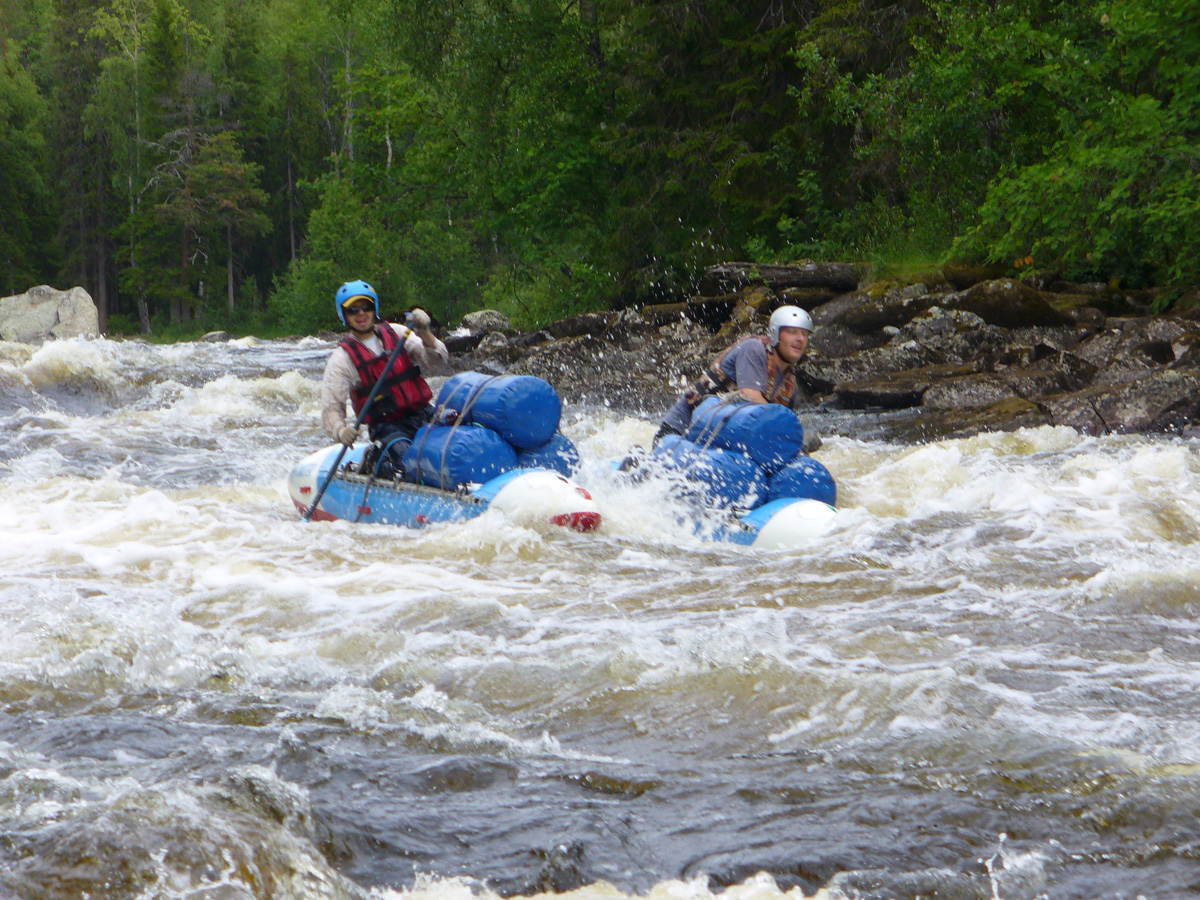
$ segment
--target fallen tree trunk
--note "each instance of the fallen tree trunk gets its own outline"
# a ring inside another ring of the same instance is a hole
[[[713,266],[707,269],[701,282],[701,294],[723,293],[753,284],[761,284],[776,292],[791,288],[827,288],[839,293],[847,292],[857,288],[861,275],[860,269],[853,264],[834,262],[808,262],[791,265],[771,265],[733,262]]]

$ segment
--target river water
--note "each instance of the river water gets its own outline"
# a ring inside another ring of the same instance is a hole
[[[449,900],[573,890],[576,900],[843,898],[1175,898],[1200,895],[1200,472],[1195,443],[1175,438],[1087,437],[1052,428],[915,445],[888,442],[867,415],[816,422],[826,441],[817,455],[838,478],[840,514],[831,535],[798,553],[705,543],[677,522],[661,486],[616,484],[606,462],[653,433],[654,424],[605,409],[566,408],[562,426],[585,458],[580,475],[606,517],[599,534],[523,528],[496,515],[424,530],[301,521],[284,488],[291,464],[325,442],[318,431],[318,380],[329,342],[232,342],[151,346],[91,339],[0,349],[0,896],[26,898],[361,898]]]

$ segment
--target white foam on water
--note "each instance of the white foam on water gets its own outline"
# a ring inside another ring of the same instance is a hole
[[[32,385],[38,389],[55,388],[62,385],[89,381],[97,385],[115,390],[123,380],[119,372],[119,357],[111,343],[106,341],[86,338],[73,338],[65,340],[54,340],[43,343],[23,366],[22,370]]]
[[[551,900],[556,897],[565,900],[718,900],[803,900],[808,896],[799,887],[784,891],[769,874],[759,873],[738,884],[730,885],[722,889],[714,889],[705,876],[688,879],[667,879],[656,884],[644,893],[636,894],[626,893],[605,882],[599,882],[563,892],[518,895],[529,900]],[[420,875],[412,888],[403,890],[388,888],[373,889],[370,895],[378,900],[499,900],[499,896],[484,883],[465,878],[443,878]],[[840,894],[831,894],[821,889],[810,900],[835,900]]]
[[[13,411],[0,468],[0,671],[5,689],[33,715],[87,710],[99,698],[187,723],[210,703],[254,707],[268,699],[298,731],[315,722],[347,737],[393,735],[430,747],[516,759],[636,761],[636,747],[656,747],[682,769],[695,760],[812,753],[887,767],[898,780],[928,768],[949,790],[969,793],[1001,749],[1050,757],[1062,771],[1121,764],[1147,779],[1200,766],[1196,613],[1200,611],[1200,473],[1193,443],[1162,437],[1086,438],[1064,429],[1043,428],[912,446],[829,435],[817,456],[837,479],[840,511],[833,531],[804,551],[762,551],[703,541],[662,478],[637,482],[615,475],[609,463],[650,440],[656,423],[602,412],[569,410],[563,426],[584,457],[580,476],[605,518],[591,536],[524,527],[493,511],[467,522],[420,529],[301,521],[282,484],[290,465],[318,443],[316,376],[274,365],[273,374],[234,371],[235,354],[296,353],[296,346],[160,347],[93,342],[24,355],[0,353],[0,369],[47,393],[55,380],[86,379],[131,402],[91,414],[74,408]],[[93,803],[122,779],[142,777],[136,753],[107,760],[114,778],[45,785],[39,816]],[[659,883],[648,896],[774,900],[779,887],[754,878],[716,893],[702,880]],[[212,811],[185,790],[162,819],[212,831]],[[407,891],[375,891],[380,897],[486,891],[473,883],[430,879]],[[17,761],[32,785],[40,769],[69,780],[69,766],[49,758]],[[1013,872],[1039,874],[1027,847],[1009,849]],[[235,759],[242,750],[211,734],[205,748],[215,759]],[[246,828],[256,813],[240,813],[217,816],[217,827]],[[579,888],[579,897],[622,895],[607,885]],[[125,785],[137,810],[154,791]],[[197,381],[197,364],[215,373]]]

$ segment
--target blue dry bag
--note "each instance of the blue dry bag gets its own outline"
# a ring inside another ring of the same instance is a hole
[[[580,466],[580,456],[576,447],[570,439],[558,432],[547,442],[540,447],[520,450],[517,454],[518,466],[525,468],[544,468],[556,471],[565,476],[569,476]]]
[[[715,397],[710,397],[701,402],[694,412],[686,437],[698,445],[734,451],[748,455],[770,475],[795,458],[803,447],[803,428],[796,414],[787,407],[774,403],[757,404],[746,401],[727,403]]]
[[[561,401],[553,387],[545,380],[532,376],[507,375],[491,376],[476,372],[464,372],[452,376],[442,386],[434,404],[441,418],[448,412],[456,413],[463,424],[477,424],[492,429],[517,449],[532,449],[546,444],[557,433],[561,416]]]
[[[819,462],[809,457],[800,457],[775,473],[768,481],[768,502],[784,498],[798,498],[818,500],[832,506],[836,504],[836,486],[833,478],[827,468]]]
[[[706,501],[714,507],[723,508],[733,505],[751,508],[760,504],[765,498],[767,491],[766,477],[758,465],[751,459],[743,454],[718,448],[703,448],[685,439],[679,439],[668,442],[664,437],[653,455],[662,461],[667,468],[681,472],[688,482],[701,488]]]
[[[449,489],[470,482],[485,482],[518,466],[516,452],[497,432],[482,427],[425,425],[418,430],[403,459],[403,465],[408,476],[428,485]]]

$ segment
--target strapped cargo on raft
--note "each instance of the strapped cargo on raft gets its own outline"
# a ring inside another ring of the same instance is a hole
[[[331,469],[340,451],[339,444],[324,448],[298,463],[289,477],[289,492],[297,508],[306,512],[321,483],[330,482],[310,517],[419,526],[431,522],[464,520],[495,506],[516,519],[562,525],[582,532],[597,529],[601,518],[589,493],[567,478],[579,467],[579,454],[573,443],[559,432],[562,403],[550,383],[531,376],[492,376],[466,371],[447,380],[437,395],[433,422],[419,429],[403,456],[404,474],[396,479],[378,479],[367,444],[359,444],[345,454],[337,471]]]
[[[794,411],[777,404],[753,403],[736,397],[724,400],[712,395],[698,404],[686,435],[664,435],[635,476],[641,478],[658,471],[675,480],[674,494],[694,506],[729,512],[729,518],[711,535],[716,539],[762,547],[794,547],[826,532],[833,524],[837,491],[833,477],[822,463],[803,454],[803,427]]]

